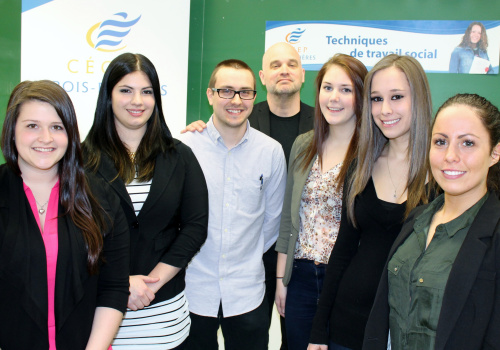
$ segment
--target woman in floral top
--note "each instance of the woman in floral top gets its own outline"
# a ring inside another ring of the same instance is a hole
[[[343,184],[356,153],[361,112],[363,83],[367,70],[361,62],[349,55],[337,54],[324,64],[318,74],[315,84],[316,88],[315,129],[297,137],[291,151],[287,184],[279,236],[276,247],[278,253],[276,303],[279,312],[285,319],[289,350],[304,350],[307,346],[312,323],[321,290],[326,265],[337,237],[341,217]]]

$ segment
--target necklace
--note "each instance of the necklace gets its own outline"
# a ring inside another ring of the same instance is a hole
[[[43,215],[44,214],[46,210],[44,209],[45,205],[49,204],[48,203],[48,201],[46,202],[42,205],[41,206],[35,198],[35,201],[36,203],[39,207],[38,211],[40,215]]]
[[[397,189],[398,188],[400,184],[399,182],[397,187],[394,185],[394,184],[390,170],[388,159],[389,158],[387,155],[386,161],[390,179],[392,185],[394,189],[394,193],[393,195],[394,199],[397,199]]]
[[[135,162],[135,160],[136,152],[130,152],[129,150],[128,154],[130,158],[131,161],[134,162]]]

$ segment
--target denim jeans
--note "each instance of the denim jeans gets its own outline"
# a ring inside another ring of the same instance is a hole
[[[306,350],[308,345],[311,329],[322,287],[326,269],[326,265],[322,264],[316,265],[313,261],[296,259],[293,264],[292,276],[287,288],[287,293],[285,307],[285,316],[286,330],[289,350]]]

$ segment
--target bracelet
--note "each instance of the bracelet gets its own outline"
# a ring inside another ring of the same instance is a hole
[[[283,277],[276,277],[276,279],[283,279]]]

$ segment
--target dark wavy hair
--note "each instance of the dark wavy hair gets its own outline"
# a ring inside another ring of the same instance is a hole
[[[433,127],[441,111],[449,107],[457,105],[463,105],[469,107],[474,110],[476,114],[480,119],[483,125],[486,129],[490,138],[490,153],[492,152],[494,147],[500,142],[500,112],[496,106],[483,97],[476,94],[458,94],[446,100],[438,110],[432,126]],[[487,178],[487,188],[491,191],[500,191],[500,162],[498,162],[490,167]],[[433,178],[433,182],[435,185],[435,181]]]
[[[125,183],[130,183],[134,178],[137,170],[139,182],[144,182],[152,179],[154,171],[156,158],[159,154],[169,152],[175,148],[171,134],[165,120],[162,107],[160,85],[157,72],[152,62],[146,57],[140,54],[124,53],[112,60],[105,72],[99,92],[93,124],[83,144],[86,157],[86,166],[92,171],[96,172],[99,166],[102,153],[106,154],[113,160],[119,176]],[[134,162],[130,159],[128,150],[119,137],[115,126],[114,113],[112,109],[112,91],[116,84],[125,76],[136,71],[141,71],[145,73],[151,82],[155,101],[154,111],[148,121],[146,131],[137,149]]]
[[[76,226],[81,230],[87,247],[87,265],[90,273],[97,273],[98,265],[103,246],[103,238],[101,232],[105,231],[107,225],[105,220],[106,214],[91,192],[84,171],[76,114],[71,99],[62,87],[51,81],[42,80],[40,81],[24,81],[17,85],[12,92],[8,104],[1,137],[2,150],[8,167],[16,174],[21,176],[21,171],[18,164],[18,153],[15,143],[15,129],[21,108],[24,103],[34,100],[50,104],[54,108],[61,120],[67,133],[68,145],[65,153],[58,165],[58,171],[60,187],[59,196],[64,215],[68,215]]]
[[[488,40],[485,27],[484,26],[481,22],[471,22],[466,30],[461,42],[459,45],[461,47],[471,47],[470,35],[472,30],[473,26],[478,25],[481,29],[481,38],[477,45],[481,50],[486,51],[488,46]]]
[[[363,102],[363,85],[367,70],[363,63],[351,56],[343,54],[336,54],[325,63],[320,70],[315,81],[315,88],[316,92],[315,103],[314,136],[310,144],[298,155],[297,159],[301,159],[300,164],[303,172],[307,171],[308,166],[317,154],[321,165],[324,144],[329,134],[329,125],[322,114],[319,102],[319,97],[322,83],[325,75],[332,66],[338,66],[348,75],[352,83],[354,90],[354,111],[356,119],[355,128],[342,166],[336,180],[337,188],[337,192],[341,189],[347,174],[350,165],[355,158],[357,149]]]

